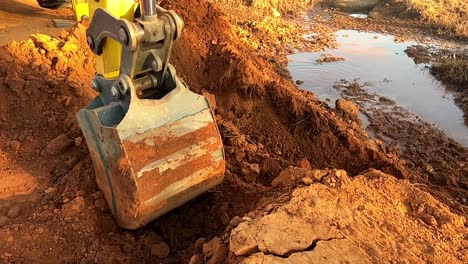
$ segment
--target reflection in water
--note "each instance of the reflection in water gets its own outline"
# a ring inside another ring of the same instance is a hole
[[[360,83],[367,82],[373,84],[366,88],[369,92],[374,93],[390,98],[398,104],[440,128],[448,135],[468,147],[468,129],[464,124],[462,111],[453,103],[453,95],[445,89],[443,85],[431,75],[424,64],[415,65],[412,59],[403,52],[408,46],[416,44],[415,42],[395,43],[394,36],[371,33],[360,32],[349,30],[341,30],[336,33],[340,45],[339,49],[327,51],[326,53],[346,59],[341,62],[319,64],[315,62],[323,52],[311,53],[299,53],[289,56],[290,62],[288,67],[294,79],[305,81],[300,87],[313,91],[321,100],[331,99],[331,105],[334,105],[334,101],[341,97],[340,92],[333,88],[333,84],[337,81],[343,79],[350,81],[359,79]]]

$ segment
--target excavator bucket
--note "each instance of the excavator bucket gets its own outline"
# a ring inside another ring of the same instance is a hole
[[[91,102],[89,106],[78,113],[78,121],[86,140],[95,168],[98,186],[103,192],[118,225],[123,228],[134,229],[139,227],[186,202],[220,183],[223,179],[225,165],[223,148],[218,129],[208,102],[205,97],[192,93],[179,80],[175,88],[161,99],[139,99],[136,93],[132,92],[128,103],[110,99],[104,93]]]
[[[177,76],[174,67],[169,63],[169,59],[173,42],[179,38],[184,24],[182,20],[172,11],[157,6],[154,0],[140,0],[141,15],[137,18],[133,18],[134,0],[120,0],[119,16],[109,12],[114,8],[109,1],[90,2],[90,12],[92,20],[87,31],[87,39],[89,47],[97,56],[97,74],[92,82],[92,86],[100,95],[77,114],[77,119],[85,137],[94,164],[98,186],[102,190],[117,223],[122,228],[135,229],[190,200],[222,182],[224,174],[225,162],[222,142],[212,111],[206,98],[190,91]]]

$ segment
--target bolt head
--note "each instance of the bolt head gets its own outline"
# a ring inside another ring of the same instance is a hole
[[[114,84],[111,88],[111,91],[110,89],[112,97],[114,97],[116,99],[120,98],[119,97],[119,90],[117,86],[115,85]]]
[[[95,91],[100,92],[101,92],[99,85],[96,79],[93,79],[91,82],[91,86]]]
[[[122,26],[119,30],[119,35],[120,39],[124,44],[128,44],[128,37],[127,32]]]

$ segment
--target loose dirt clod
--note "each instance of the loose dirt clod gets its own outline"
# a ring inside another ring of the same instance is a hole
[[[334,56],[330,54],[323,54],[315,61],[318,63],[328,63],[344,61],[345,59],[345,58]]]
[[[62,213],[61,213],[64,218],[67,218],[72,217],[82,212],[85,208],[85,200],[82,198],[84,197],[78,197],[63,205],[62,209]]]
[[[224,263],[227,253],[227,248],[220,238],[216,237],[209,241],[210,242],[204,244],[203,247],[203,254],[210,259],[206,262],[209,264],[220,264]]]
[[[336,104],[336,110],[343,113],[343,114],[351,119],[355,119],[354,120],[358,119],[359,110],[359,106],[358,106],[352,102],[344,99],[338,99],[335,104]]]
[[[107,201],[106,203],[105,199],[101,198],[96,200],[95,200],[94,204],[96,208],[96,210],[101,211],[108,211]]]
[[[236,216],[232,218],[229,223],[231,226],[235,227],[242,221],[241,217],[237,216]]]
[[[18,205],[16,205],[14,206],[8,210],[7,215],[9,218],[13,219],[18,217],[21,213],[21,207]]]
[[[10,221],[11,221],[9,217],[5,216],[0,216],[0,227],[6,226]]]
[[[73,143],[74,142],[65,135],[66,134],[62,134],[51,140],[47,145],[46,150],[49,155],[56,155],[60,154],[70,147]]]
[[[162,242],[155,245],[151,246],[151,255],[155,256],[162,259],[162,258],[166,258],[169,254],[170,252],[170,248],[166,243]]]
[[[197,255],[193,255],[190,260],[189,264],[202,264],[204,263],[204,259],[202,254],[195,254]]]
[[[312,169],[312,166],[310,162],[308,162],[310,161],[306,159],[302,159],[298,161],[296,165],[297,167],[305,169],[310,169],[308,170]]]
[[[9,142],[8,143],[8,147],[12,149],[12,150],[16,152],[17,151],[18,151],[21,146],[21,142],[17,140],[13,140]]]

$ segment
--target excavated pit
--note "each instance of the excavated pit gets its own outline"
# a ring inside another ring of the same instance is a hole
[[[371,139],[362,131],[356,121],[341,113],[330,110],[308,92],[298,90],[290,81],[277,73],[274,65],[238,40],[234,26],[217,6],[201,1],[178,0],[160,2],[164,8],[175,10],[184,20],[186,26],[182,38],[175,47],[172,58],[178,73],[195,92],[213,94],[216,99],[216,115],[225,146],[228,170],[224,184],[160,218],[149,225],[136,231],[118,230],[96,187],[93,167],[80,131],[75,120],[75,113],[89,102],[95,95],[89,84],[94,74],[93,57],[86,44],[84,26],[80,25],[69,33],[64,31],[57,39],[38,34],[23,42],[13,42],[0,49],[0,140],[2,145],[0,158],[8,162],[0,163],[0,215],[7,215],[14,204],[21,207],[21,215],[4,221],[6,228],[0,228],[0,252],[8,252],[7,259],[13,262],[46,262],[51,258],[66,262],[88,259],[101,263],[112,263],[119,261],[147,263],[156,256],[162,244],[167,243],[170,248],[169,258],[158,259],[158,263],[171,263],[186,262],[196,249],[194,244],[200,237],[209,238],[223,233],[232,217],[245,214],[270,200],[285,196],[282,190],[271,186],[272,181],[288,166],[297,165],[315,168],[339,168],[355,175],[372,167],[400,178],[408,176],[403,164],[382,142]],[[18,187],[10,186],[11,174],[29,174],[25,179],[32,179]],[[14,196],[20,189],[24,196]]]

